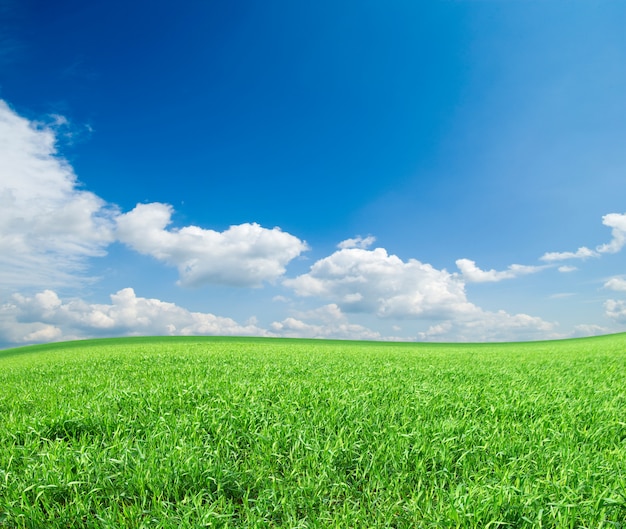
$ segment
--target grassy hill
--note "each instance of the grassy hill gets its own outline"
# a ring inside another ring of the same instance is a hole
[[[79,341],[0,351],[0,528],[120,528],[273,527],[402,528],[587,527],[626,528],[626,334],[564,341],[497,344],[423,344],[239,338],[140,338]]]

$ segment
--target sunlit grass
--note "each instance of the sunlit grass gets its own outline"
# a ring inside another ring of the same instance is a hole
[[[0,351],[0,528],[116,527],[329,527],[484,528],[491,527],[626,528],[626,334],[592,339],[514,344],[435,345],[299,340],[179,338],[133,339],[80,342]]]

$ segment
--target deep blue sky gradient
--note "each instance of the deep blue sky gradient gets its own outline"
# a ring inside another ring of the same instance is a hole
[[[503,269],[514,263],[537,265],[544,252],[567,251],[608,242],[611,231],[600,222],[604,214],[626,212],[626,3],[606,0],[376,2],[372,1],[167,2],[163,1],[111,2],[4,0],[1,12],[0,96],[21,115],[37,121],[52,113],[67,117],[72,138],[59,135],[59,152],[70,162],[84,188],[128,212],[138,203],[161,202],[173,205],[175,226],[195,225],[216,230],[247,222],[278,227],[308,242],[311,249],[290,267],[289,277],[306,271],[311,264],[333,252],[337,243],[352,236],[373,234],[378,244],[405,261],[412,258],[455,273],[457,258],[473,259],[481,269]],[[561,331],[576,324],[609,325],[602,313],[602,280],[625,273],[622,255],[583,267],[576,277],[551,270],[505,283],[467,285],[468,298],[485,309],[527,313],[552,320],[562,317]],[[186,307],[242,318],[263,312],[271,289],[249,291],[210,286],[196,291],[175,287],[176,271],[114,244],[107,260],[91,263],[101,280],[84,295],[104,296],[135,281],[144,296],[168,299]],[[548,296],[562,292],[580,292],[578,303]],[[266,313],[279,317],[275,304]]]

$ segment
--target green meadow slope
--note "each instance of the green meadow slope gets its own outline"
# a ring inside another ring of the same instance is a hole
[[[422,344],[238,338],[142,338],[81,341],[0,351],[0,528],[195,528],[199,527],[474,528],[626,528],[626,334],[576,340],[499,344]]]

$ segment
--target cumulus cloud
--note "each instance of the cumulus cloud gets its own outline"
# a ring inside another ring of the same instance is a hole
[[[361,325],[350,323],[339,307],[335,304],[329,304],[319,308],[298,314],[297,317],[289,317],[279,322],[272,323],[271,328],[276,334],[285,337],[341,339],[362,340],[379,340],[383,339],[380,334]]]
[[[571,259],[585,259],[591,257],[597,257],[598,253],[584,246],[579,248],[576,252],[548,252],[543,255],[540,260],[548,262],[552,262]]]
[[[353,238],[347,239],[339,243],[337,246],[340,249],[358,248],[365,249],[369,248],[377,239],[373,236],[370,235],[364,238],[360,236]]]
[[[622,278],[618,277],[614,277],[605,282],[604,287],[616,291],[626,291],[626,280]]]
[[[598,246],[596,250],[600,253],[618,253],[626,243],[626,214],[611,213],[604,216],[603,217],[602,221],[604,225],[612,228],[612,239],[609,243]]]
[[[425,321],[435,320],[427,330],[417,334],[415,338],[421,340],[450,341],[513,340],[553,337],[555,325],[540,318],[524,314],[511,315],[504,311],[494,312],[485,311],[468,301],[462,276],[438,269],[414,259],[404,261],[382,248],[371,250],[356,248],[344,248],[314,263],[309,272],[292,279],[285,280],[283,285],[292,288],[298,296],[318,297],[330,301],[325,310],[334,313],[336,322],[346,322],[344,312],[373,314],[385,318]],[[323,327],[309,326],[307,317],[286,319],[273,327],[274,331],[310,332],[320,336]]]
[[[44,126],[19,116],[4,101],[0,100],[0,272],[0,284],[5,287],[42,286],[68,284],[76,281],[76,275],[84,269],[86,258],[103,255],[106,247],[113,239],[113,217],[116,211],[94,194],[81,189],[71,166],[57,152],[54,126]]]
[[[10,343],[27,343],[97,336],[169,335],[210,335],[267,336],[271,334],[259,327],[253,319],[242,325],[229,318],[217,316],[209,313],[191,312],[173,303],[137,296],[132,288],[125,288],[110,296],[111,304],[92,304],[80,299],[62,300],[53,290],[45,290],[33,296],[14,294],[9,302],[0,307],[0,339]]]
[[[265,229],[254,222],[233,226],[222,232],[190,226],[179,229],[166,229],[171,222],[172,208],[167,203],[138,204],[131,212],[118,216],[116,233],[119,240],[138,252],[151,256],[178,269],[181,285],[193,287],[211,283],[238,286],[259,286],[265,281],[273,281],[284,274],[286,265],[308,248],[306,243],[296,237],[277,228]]]
[[[622,324],[626,323],[626,302],[621,300],[607,299],[604,304],[605,312],[607,316],[617,322]]]
[[[316,262],[308,273],[284,281],[285,285],[291,288],[300,296],[315,296],[336,303],[343,311],[374,313],[382,317],[446,317],[473,311],[473,305],[467,301],[463,282],[445,270],[438,270],[430,265],[411,259],[406,262],[394,255],[388,255],[384,248],[369,250],[357,248],[346,248]]]
[[[115,240],[179,270],[179,284],[192,287],[211,283],[238,286],[257,286],[283,277],[287,264],[308,249],[305,242],[277,228],[269,229],[250,223],[233,226],[221,232],[194,226],[172,228],[172,207],[163,203],[141,204],[125,214],[92,193],[82,189],[70,164],[58,152],[59,128],[68,124],[63,116],[53,116],[48,125],[25,119],[0,100],[0,287],[13,292],[23,287],[43,289],[37,295],[16,295],[0,307],[0,337],[15,344],[99,335],[157,334],[268,334],[252,320],[242,325],[228,318],[195,312],[155,299],[137,297],[132,289],[124,289],[111,296],[111,304],[94,304],[78,299],[62,300],[53,289],[76,283],[77,278],[84,278],[90,258],[104,255],[107,246]],[[370,249],[376,239],[371,235],[343,240],[335,253],[316,262],[307,273],[283,282],[301,296],[318,297],[328,304],[319,310],[296,314],[272,325],[273,332],[279,335],[379,339],[380,334],[348,321],[345,313],[366,313],[393,319],[431,320],[432,326],[420,336],[425,339],[493,339],[497,337],[551,333],[552,325],[532,316],[486,312],[466,300],[465,282],[498,281],[538,271],[541,267],[514,265],[503,271],[481,270],[469,258],[456,261],[461,273],[449,273],[414,259],[404,261],[382,248]],[[592,250],[583,246],[575,252],[547,252],[541,259],[549,263],[566,259],[581,259],[619,251],[626,243],[626,214],[612,213],[603,217],[603,224],[613,229],[611,241]],[[619,321],[625,311],[623,302],[610,300],[605,304],[608,316]],[[623,290],[623,279],[613,278],[604,285],[614,290]],[[568,271],[573,267],[560,267],[559,271]]]
[[[538,266],[531,266],[515,264],[509,266],[507,270],[503,271],[489,270],[485,271],[477,267],[474,261],[467,259],[457,259],[456,264],[467,282],[497,282],[506,279],[510,279],[537,272],[544,267]]]
[[[273,281],[284,273],[286,264],[307,249],[306,243],[278,228],[267,229],[253,223],[233,226],[222,233],[193,226],[177,229],[165,229],[171,222],[172,208],[165,204],[144,204],[121,216],[118,208],[80,187],[72,167],[56,150],[60,127],[67,125],[67,119],[62,116],[52,116],[47,125],[21,117],[0,99],[0,286],[15,290],[25,287],[55,288],[64,285],[73,285],[85,273],[88,258],[105,255],[107,246],[117,238],[135,250],[150,255],[179,269],[181,285],[194,286],[210,283],[243,286],[258,286],[264,281]]]

